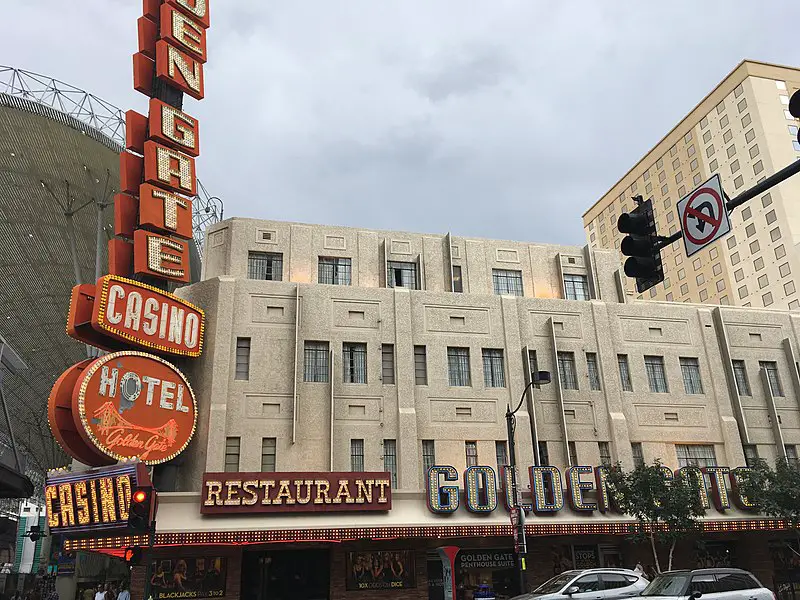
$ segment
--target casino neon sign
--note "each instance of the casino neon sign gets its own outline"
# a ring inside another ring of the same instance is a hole
[[[524,511],[542,515],[558,513],[567,503],[573,511],[584,514],[599,511],[604,513],[615,511],[614,499],[607,482],[608,467],[575,466],[568,468],[564,478],[556,466],[531,466],[528,471],[532,501],[520,503]],[[465,508],[472,513],[489,514],[498,508],[498,488],[507,511],[515,505],[511,493],[511,469],[504,466],[500,482],[494,468],[487,466],[471,466],[463,472],[463,491],[459,484],[459,473],[453,466],[432,466],[426,476],[426,497],[429,511],[445,515],[457,512],[463,500]],[[742,510],[754,510],[754,505],[740,490],[740,483],[747,467],[732,468],[719,466],[706,468],[684,467],[674,472],[667,467],[663,467],[664,478],[670,480],[676,477],[690,477],[699,483],[700,502],[705,510],[713,505],[720,512],[736,507]]]

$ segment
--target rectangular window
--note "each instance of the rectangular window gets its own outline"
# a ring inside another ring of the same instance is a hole
[[[465,441],[466,467],[476,466],[478,465],[477,442],[473,441]]]
[[[571,300],[589,300],[590,298],[587,276],[582,275],[564,274],[564,282],[565,298]]]
[[[540,466],[549,466],[550,464],[549,453],[547,443],[546,441],[539,441],[537,445],[539,452]]]
[[[732,362],[736,385],[740,396],[752,396],[744,360],[733,360]]]
[[[252,251],[248,253],[248,278],[258,280],[282,281],[282,274],[283,258],[282,254],[278,253],[258,252]]]
[[[717,465],[715,450],[713,445],[676,445],[676,451],[679,467],[695,466],[696,467],[713,467]]]
[[[505,381],[503,355],[503,349],[483,349],[483,358],[484,380],[486,387],[505,387]]]
[[[364,461],[364,439],[351,439],[350,449],[351,471],[354,472],[365,472]]]
[[[633,388],[630,373],[628,360],[628,356],[623,354],[618,354],[618,364],[621,384],[623,391],[633,392]]]
[[[680,357],[680,363],[686,394],[703,394],[703,390],[699,366],[699,362],[697,358],[692,358]]]
[[[384,470],[390,473],[391,479],[391,484],[392,488],[398,488],[397,466],[396,439],[384,439]]]
[[[276,465],[276,438],[262,438],[261,465],[261,472],[274,472],[277,470]]]
[[[418,289],[417,268],[416,263],[401,262],[395,261],[388,261],[387,287],[397,287],[413,289]]]
[[[644,466],[645,464],[642,443],[638,442],[631,443],[632,454],[634,466],[636,468]]]
[[[572,441],[568,442],[568,446],[569,458],[568,456],[570,466],[574,466],[578,465],[578,458],[576,446],[575,442]]]
[[[470,372],[469,349],[461,347],[447,347],[448,363],[448,377],[450,386],[471,386]]]
[[[422,440],[422,447],[423,465],[424,473],[427,474],[430,469],[436,464],[435,451],[435,444],[434,440]]]
[[[498,477],[502,477],[503,468],[509,464],[508,457],[507,444],[505,440],[500,441],[496,441],[496,450],[497,472]]]
[[[575,390],[579,389],[576,373],[575,364],[574,353],[570,352],[557,352],[560,381],[562,389],[571,390]]]
[[[755,467],[759,459],[757,448],[757,446],[752,444],[747,444],[742,446],[743,448],[746,465],[749,469]]]
[[[588,353],[587,351],[586,356],[587,367],[589,380],[590,390],[597,391],[601,390],[601,383],[598,362],[596,353]]]
[[[664,366],[664,361],[662,356],[646,356],[644,357],[650,392],[658,393],[668,393],[668,389]]]
[[[239,472],[240,448],[240,437],[226,437],[225,456],[225,472]]]
[[[609,466],[612,464],[612,460],[610,446],[609,442],[598,442],[599,456],[601,465]]]
[[[797,466],[799,461],[798,460],[798,453],[796,445],[785,445],[786,456],[788,464],[793,466]]]
[[[780,379],[776,362],[772,361],[759,361],[759,366],[766,371],[768,379],[773,396],[778,397],[783,397],[784,395]]]
[[[318,283],[322,284],[343,285],[351,285],[351,276],[352,262],[350,258],[320,257],[318,267]]]
[[[236,350],[235,373],[235,380],[249,380],[250,347],[251,343],[251,338],[237,337]]]
[[[393,385],[395,382],[395,365],[394,344],[383,344],[381,348],[382,358],[382,383],[385,385]]]
[[[452,291],[456,293],[463,293],[462,267],[458,265],[453,265],[452,280]]]
[[[427,368],[426,347],[423,345],[414,346],[415,385],[427,385]]]
[[[511,270],[493,269],[492,273],[494,290],[496,295],[508,295],[523,296],[523,284],[521,271]]]
[[[304,347],[304,382],[328,383],[329,379],[329,346],[328,342],[306,341]]]
[[[343,379],[344,383],[367,384],[367,348],[365,343],[343,343]]]

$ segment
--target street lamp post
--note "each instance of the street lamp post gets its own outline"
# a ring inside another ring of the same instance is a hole
[[[517,567],[519,579],[520,593],[526,593],[525,561],[526,545],[524,526],[525,522],[525,514],[520,502],[517,479],[515,441],[515,428],[516,424],[515,415],[521,408],[528,391],[533,385],[537,385],[550,383],[551,379],[550,371],[538,371],[531,373],[531,380],[523,390],[519,403],[512,412],[510,404],[507,409],[506,416],[509,450],[509,467],[511,471],[511,496],[512,500],[511,513],[512,526],[514,530],[515,548],[517,555]]]

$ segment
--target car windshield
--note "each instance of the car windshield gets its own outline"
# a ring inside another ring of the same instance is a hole
[[[681,594],[685,588],[689,578],[689,573],[678,573],[666,575],[658,575],[644,590],[640,596],[677,596]]]
[[[576,576],[581,571],[567,571],[552,578],[541,585],[532,592],[535,594],[547,594],[559,592],[562,588]]]

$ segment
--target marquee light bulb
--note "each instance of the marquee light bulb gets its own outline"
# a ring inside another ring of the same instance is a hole
[[[147,495],[144,491],[140,490],[137,490],[133,495],[133,501],[137,503],[141,503],[145,501],[147,496]]]

